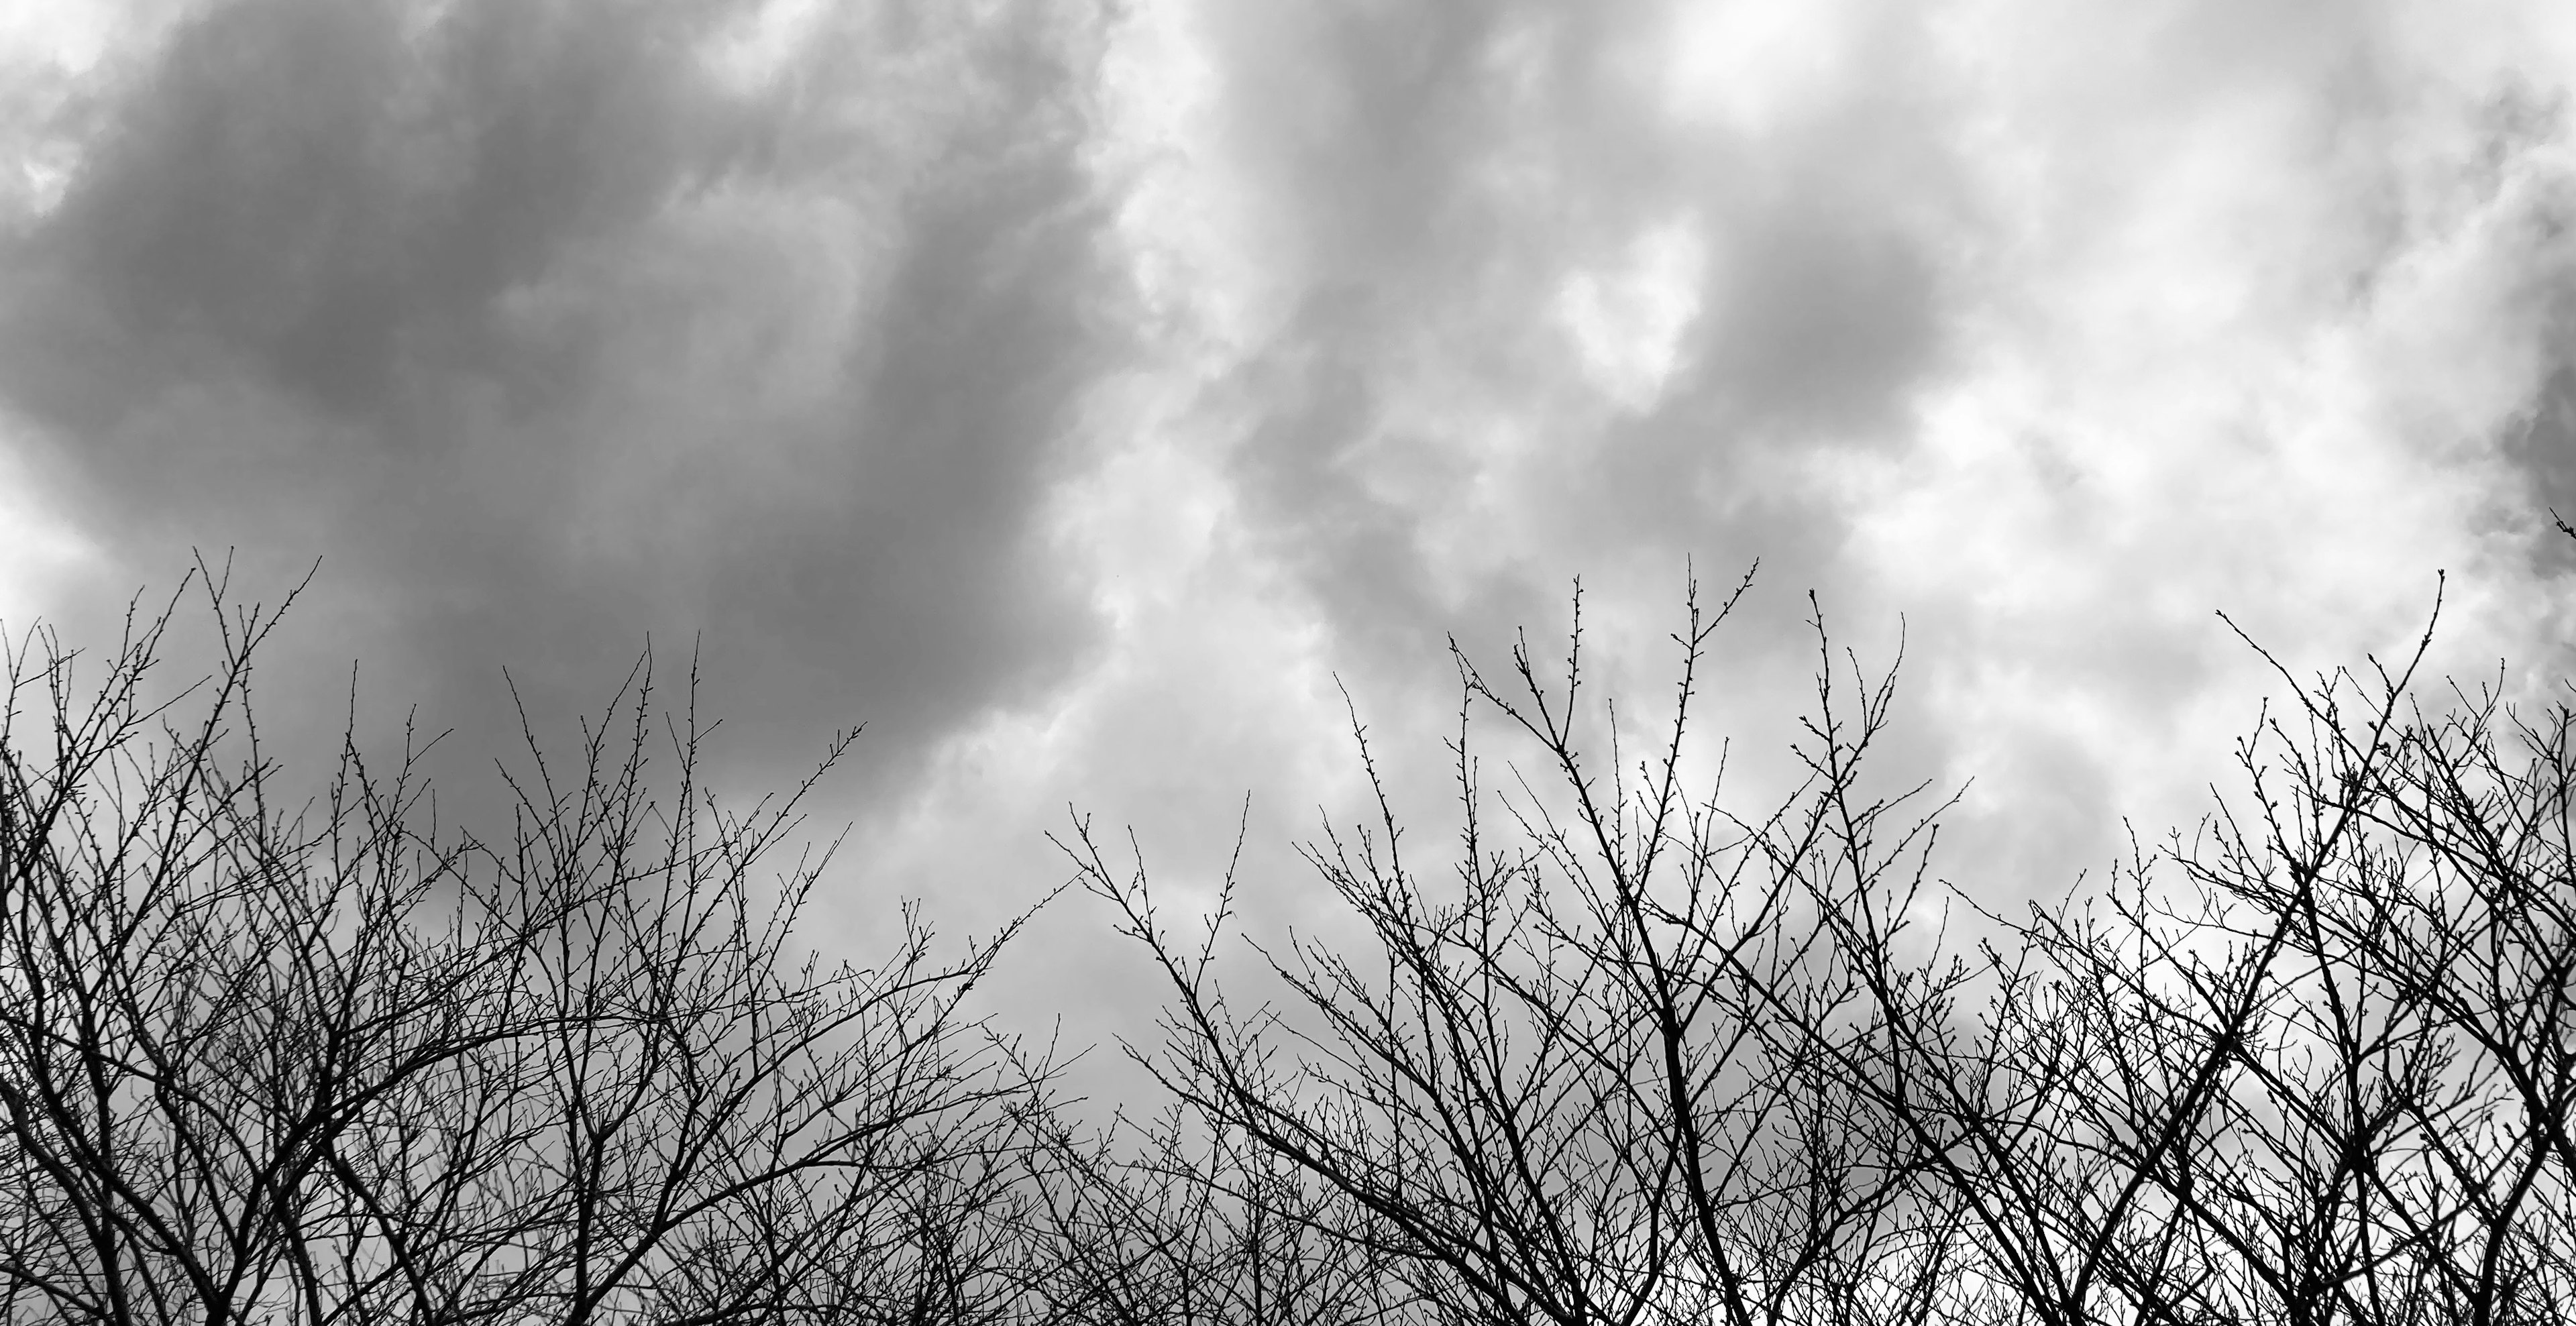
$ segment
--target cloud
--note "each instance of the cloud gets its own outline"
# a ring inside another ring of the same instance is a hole
[[[1902,127],[1928,90],[1883,69],[1866,97],[1788,99],[1760,140],[1736,125],[1677,120],[1657,88],[1711,74],[1663,52],[1664,14],[1651,7],[1312,5],[1289,11],[1194,11],[1170,24],[1210,90],[1176,131],[1158,188],[1227,238],[1162,229],[1135,239],[1201,274],[1198,444],[1222,455],[1246,536],[1295,573],[1314,611],[1379,682],[1439,670],[1438,649],[1451,629],[1487,638],[1552,611],[1574,567],[1654,571],[1669,598],[1686,554],[1725,564],[1763,552],[1828,572],[1838,513],[1809,502],[1772,473],[1804,448],[1885,445],[1902,436],[1908,398],[1943,355],[1943,181],[1955,172],[1938,137]]]
[[[2212,614],[2220,608],[2299,669],[2407,642],[2448,570],[2444,667],[2567,658],[2571,568],[2546,508],[2576,516],[2576,364],[2569,349],[2572,25],[2546,5],[1889,3],[903,4],[235,1],[118,13],[119,38],[48,56],[7,149],[21,166],[0,261],[0,396],[9,447],[65,551],[0,567],[0,591],[24,597],[166,577],[185,547],[237,545],[271,583],[325,556],[306,679],[363,655],[378,692],[499,741],[507,664],[544,717],[595,704],[642,642],[705,638],[711,683],[750,766],[791,767],[829,726],[870,721],[852,883],[920,895],[981,926],[1063,873],[1042,836],[1071,801],[1139,830],[1175,879],[1212,880],[1248,789],[1259,917],[1330,924],[1284,843],[1363,806],[1342,705],[1346,687],[1406,810],[1436,839],[1455,701],[1447,642],[1497,661],[1521,625],[1548,643],[1580,574],[1599,681],[1645,722],[1662,701],[1684,567],[1721,586],[1758,556],[1765,575],[1721,651],[1706,731],[1735,733],[1745,796],[1774,790],[1813,654],[1804,590],[1872,661],[1907,650],[1894,772],[1975,784],[1954,839],[1956,873],[1997,897],[2049,894],[2118,850],[2124,814],[2148,831],[2196,811],[2272,678]],[[1078,991],[1103,1031],[1143,1021],[1096,916],[1069,907],[1022,988]]]
[[[2558,463],[2545,412],[2553,204],[2565,69],[2505,5],[2441,34],[2376,8],[2170,4],[2096,13],[1999,3],[1914,7],[1542,6],[1147,7],[1113,39],[1111,65],[1154,94],[1110,101],[1132,174],[1121,239],[1155,310],[1120,461],[1089,497],[1122,514],[1067,523],[1120,608],[1114,643],[1024,778],[1162,824],[1231,825],[1231,797],[1253,782],[1347,808],[1349,757],[1312,679],[1337,672],[1436,822],[1449,636],[1493,661],[1516,625],[1561,623],[1568,577],[1586,576],[1605,683],[1650,713],[1684,558],[1713,580],[1761,555],[1768,585],[1728,644],[1711,717],[1757,774],[1814,661],[1796,594],[1817,585],[1838,628],[1883,660],[1906,619],[1908,698],[1894,764],[1970,790],[1953,862],[1992,895],[2048,895],[2121,851],[2124,816],[2148,833],[2197,814],[2273,677],[2213,614],[2222,609],[2299,669],[2404,646],[2430,606],[2435,569],[2452,573],[2441,666],[2552,656],[2567,634],[2535,489]],[[1209,727],[1248,734],[1190,766],[1248,770],[1193,789],[1134,773]],[[1149,697],[1164,720],[1089,744],[1060,734]],[[1117,492],[1186,494],[1169,534]],[[1239,679],[1265,675],[1276,707],[1255,719]]]
[[[1090,645],[1095,623],[1030,522],[1053,475],[1080,457],[1082,393],[1120,349],[1119,284],[1098,251],[1105,209],[1083,164],[1093,20],[1074,6],[851,8],[805,15],[793,41],[760,47],[721,6],[241,0],[189,16],[116,83],[59,201],[19,222],[1,267],[0,383],[57,512],[114,557],[96,579],[168,579],[190,547],[239,547],[255,578],[275,582],[319,555],[316,655],[365,656],[374,684],[472,732],[508,732],[503,666],[546,716],[594,703],[645,641],[704,640],[719,703],[752,752],[809,752],[819,727],[870,720],[880,769],[901,770],[961,717],[1041,696]]]

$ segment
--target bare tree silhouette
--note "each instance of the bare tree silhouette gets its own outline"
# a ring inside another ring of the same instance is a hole
[[[960,1320],[983,1285],[978,1226],[1000,1207],[1032,1075],[958,1001],[989,969],[1007,933],[944,962],[910,914],[898,950],[872,968],[825,964],[797,949],[790,931],[829,849],[773,865],[815,780],[736,812],[699,785],[695,716],[660,724],[645,666],[563,762],[531,731],[507,835],[490,841],[424,830],[414,742],[392,771],[372,769],[350,740],[324,797],[280,807],[248,704],[252,659],[279,615],[231,605],[221,576],[203,578],[223,654],[215,674],[170,702],[144,699],[173,608],[140,617],[94,679],[53,635],[30,635],[9,653],[10,699],[0,723],[0,1299],[10,1318],[124,1322]],[[847,749],[845,733],[830,741],[815,777]]]
[[[1169,993],[1159,1034],[1129,1049],[1165,1095],[1086,1126],[1057,1094],[1055,1057],[966,1007],[1028,915],[947,957],[917,913],[873,966],[824,962],[794,931],[832,845],[807,848],[802,810],[853,734],[832,737],[812,778],[748,805],[707,789],[693,700],[662,712],[647,659],[599,718],[558,744],[524,720],[504,827],[485,835],[437,824],[415,735],[387,762],[363,758],[354,724],[319,795],[293,800],[251,714],[252,660],[279,622],[200,567],[218,665],[189,689],[158,681],[177,596],[93,662],[42,630],[11,641],[0,727],[0,1315],[13,1322],[1301,1323],[2425,1323],[2536,1324],[2576,1313],[2576,705],[2516,710],[2503,679],[2438,688],[2420,678],[2432,627],[2402,663],[2299,679],[2246,737],[2210,816],[2041,905],[2010,913],[1935,872],[1942,797],[1874,772],[1897,692],[1811,618],[1817,678],[1786,795],[1741,812],[1694,725],[1715,636],[1743,598],[1687,599],[1669,721],[1642,735],[1586,683],[1581,594],[1560,664],[1520,646],[1497,678],[1455,650],[1460,702],[1451,753],[1462,835],[1433,871],[1407,838],[1354,703],[1352,735],[1375,805],[1304,849],[1358,941],[1261,937],[1252,971],[1227,965],[1236,874],[1197,923],[1167,919],[1137,853],[1077,821],[1061,846]],[[1493,727],[1517,757],[1488,774]]]

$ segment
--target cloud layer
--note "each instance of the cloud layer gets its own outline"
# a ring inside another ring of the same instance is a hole
[[[2001,895],[2046,893],[2110,855],[2121,815],[2150,827],[2190,811],[2266,682],[2217,609],[2303,668],[2401,645],[2449,572],[2446,666],[2565,661],[2570,557],[2547,511],[2576,513],[2575,138],[2576,27],[2546,4],[2018,3],[1202,4],[97,0],[7,27],[0,269],[0,613],[96,619],[96,604],[227,545],[264,585],[324,565],[287,675],[317,686],[362,656],[371,694],[420,703],[479,752],[508,736],[506,666],[545,722],[596,704],[640,647],[703,638],[712,694],[748,777],[792,769],[832,726],[867,721],[854,890],[923,893],[980,924],[1057,876],[1041,834],[1072,801],[1133,823],[1184,873],[1220,864],[1248,789],[1263,916],[1311,915],[1282,845],[1320,806],[1356,810],[1343,686],[1412,802],[1437,818],[1451,637],[1490,659],[1518,625],[1553,631],[1580,574],[1607,684],[1652,710],[1686,563],[1719,585],[1759,556],[1763,584],[1727,645],[1715,717],[1767,749],[1802,696],[1805,589],[1877,659],[1907,624],[1906,768],[1974,787],[1958,867]],[[1098,993],[1110,961],[1071,912],[1030,981]]]

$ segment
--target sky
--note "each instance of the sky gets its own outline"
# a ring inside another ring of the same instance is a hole
[[[1292,843],[1368,808],[1349,726],[1356,711],[1404,812],[1436,840],[1458,693],[1447,642],[1498,664],[1518,627],[1552,650],[1580,577],[1593,680],[1650,720],[1666,697],[1687,576],[1716,598],[1758,559],[1756,586],[1718,641],[1702,730],[1732,736],[1745,801],[1776,791],[1816,656],[1807,593],[1868,667],[1904,659],[1889,770],[1962,793],[1943,868],[1980,898],[2051,898],[2142,833],[2197,815],[2274,679],[2220,611],[2298,672],[2403,651],[2448,579],[2434,665],[2544,695],[2571,658],[2576,460],[2576,8],[2485,0],[1796,0],[1186,3],[1168,0],[25,0],[0,8],[0,621],[96,640],[129,595],[229,549],[238,587],[272,598],[320,565],[261,678],[268,722],[310,746],[339,730],[357,663],[361,722],[391,732],[414,705],[465,785],[515,736],[511,685],[548,732],[598,709],[649,642],[667,676],[697,648],[729,787],[791,780],[841,725],[866,732],[816,816],[853,827],[811,933],[863,957],[904,896],[957,933],[985,931],[1067,875],[1047,836],[1076,811],[1140,843],[1180,909],[1204,899],[1243,823],[1245,905],[1255,927],[1333,924]],[[1061,1015],[1076,1042],[1141,1028],[1152,992],[1099,906],[1074,896],[1045,912],[997,998],[1024,1024]]]

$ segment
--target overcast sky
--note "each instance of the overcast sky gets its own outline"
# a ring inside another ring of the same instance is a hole
[[[2123,815],[2151,830],[2192,812],[2264,693],[2260,664],[2213,615],[2221,609],[2301,668],[2401,646],[2449,572],[2443,664],[2564,669],[2575,619],[2551,506],[2576,514],[2576,7],[2458,0],[1581,3],[689,0],[16,0],[0,9],[0,621],[55,618],[86,639],[107,605],[233,547],[241,583],[269,595],[322,566],[264,690],[273,722],[333,728],[353,658],[371,723],[415,704],[478,769],[509,734],[505,666],[546,724],[598,707],[643,647],[702,647],[728,775],[748,787],[792,773],[838,724],[869,732],[822,816],[858,825],[821,937],[862,935],[904,894],[972,928],[1063,877],[1042,836],[1073,804],[1135,830],[1178,888],[1220,862],[1247,792],[1255,913],[1295,920],[1317,904],[1289,842],[1362,808],[1338,676],[1408,799],[1431,819],[1456,695],[1446,639],[1494,659],[1513,626],[1557,634],[1578,574],[1609,687],[1660,703],[1687,565],[1721,589],[1759,557],[1763,572],[1721,649],[1711,726],[1739,734],[1754,789],[1804,695],[1807,590],[1871,662],[1908,644],[1896,766],[1969,790],[1950,873],[1996,898],[2051,894],[2113,855]],[[1092,905],[1055,908],[1017,971],[1030,1011],[1111,1027],[1132,971]]]

